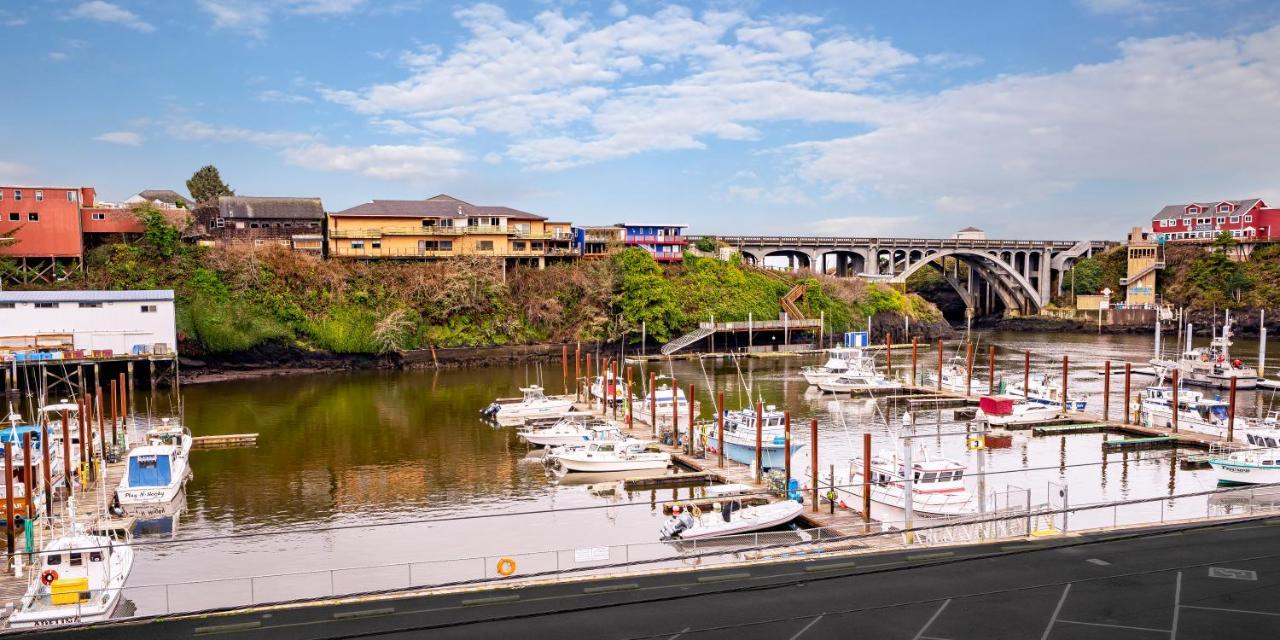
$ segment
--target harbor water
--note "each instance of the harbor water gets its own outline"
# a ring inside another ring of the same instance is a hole
[[[551,394],[566,390],[560,362],[474,369],[331,373],[187,385],[180,396],[183,419],[196,436],[258,432],[257,447],[193,452],[193,476],[176,517],[149,520],[140,532],[129,594],[140,614],[240,603],[246,598],[265,603],[302,582],[325,582],[320,592],[329,593],[330,569],[343,568],[341,590],[373,589],[427,582],[444,575],[471,575],[504,556],[632,544],[656,544],[664,516],[658,501],[689,497],[690,488],[627,492],[618,479],[551,477],[513,430],[482,422],[478,411],[496,397],[519,395],[518,388],[540,379]],[[1020,431],[1010,448],[968,452],[963,437],[918,438],[933,455],[945,455],[968,464],[970,489],[977,490],[977,456],[985,456],[987,493],[1002,493],[1007,501],[1074,505],[1165,496],[1214,488],[1210,470],[1180,470],[1173,450],[1103,453],[1104,434],[1038,437]],[[872,432],[874,448],[891,447],[906,403],[819,395],[799,375],[799,367],[822,362],[817,355],[791,358],[683,360],[635,366],[638,381],[654,370],[696,387],[705,420],[713,414],[713,391],[723,391],[730,410],[760,400],[791,412],[797,440],[807,444],[810,419],[819,419],[820,469],[860,454],[862,432]],[[1060,372],[1062,356],[1071,358],[1071,391],[1087,393],[1092,410],[1100,404],[1102,358],[1145,363],[1153,355],[1150,335],[976,334],[975,377],[986,380],[987,345],[998,345],[997,377],[1021,377],[1024,350],[1033,352],[1033,371]],[[1201,516],[1221,506],[1199,497],[1155,502],[1118,511],[1090,511],[1071,516],[1071,528],[1110,526],[1117,523]],[[138,392],[133,411],[158,415],[179,411],[167,397]],[[1272,391],[1240,392],[1241,414],[1254,415],[1276,403]],[[919,348],[919,372],[937,367],[937,343]],[[918,434],[926,434],[943,413],[916,415]],[[894,349],[895,370],[910,372],[910,349]],[[1120,416],[1122,376],[1113,378],[1112,415]],[[1238,357],[1255,360],[1256,344],[1241,338],[1236,345]],[[1280,349],[1273,349],[1269,377],[1280,371]],[[1152,378],[1134,375],[1135,394]],[[280,577],[245,583],[238,578],[273,575]]]

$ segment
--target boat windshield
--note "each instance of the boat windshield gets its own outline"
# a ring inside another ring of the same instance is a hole
[[[171,481],[171,470],[169,457],[164,455],[136,455],[129,458],[128,478],[130,487],[161,487],[168,486]]]
[[[1211,406],[1210,411],[1214,417],[1220,420],[1226,420],[1228,417],[1228,407],[1224,405],[1219,404]]]

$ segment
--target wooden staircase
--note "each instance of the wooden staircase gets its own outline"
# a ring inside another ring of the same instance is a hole
[[[807,285],[796,285],[783,296],[780,300],[780,305],[787,314],[790,319],[797,320],[804,320],[806,318],[802,311],[794,304],[807,290]]]

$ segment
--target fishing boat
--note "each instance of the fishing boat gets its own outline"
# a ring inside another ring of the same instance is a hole
[[[1207,399],[1203,393],[1185,389],[1179,389],[1177,402],[1178,430],[1225,437],[1228,425],[1229,404],[1219,398]],[[1173,429],[1173,388],[1169,386],[1154,386],[1146,388],[1140,402],[1140,424],[1149,427]],[[1235,425],[1239,430],[1253,426],[1249,420],[1238,417]]]
[[[922,445],[912,461],[912,475],[911,500],[913,515],[922,518],[940,518],[962,516],[976,513],[976,506],[973,496],[966,488],[963,479],[966,467],[962,462],[943,457],[932,458]],[[881,450],[870,459],[871,518],[885,522],[900,522],[904,519],[907,502],[905,461],[895,450]],[[860,511],[863,503],[864,461],[860,458],[852,459],[842,474],[838,468],[834,482],[840,506]]]
[[[1176,362],[1165,360],[1152,360],[1153,366],[1165,368],[1177,368],[1180,373],[1180,379],[1190,385],[1223,389],[1231,387],[1231,380],[1235,378],[1237,390],[1256,389],[1259,377],[1257,369],[1244,363],[1238,358],[1232,358],[1230,351],[1232,331],[1229,310],[1225,315],[1225,321],[1220,334],[1214,336],[1209,347],[1189,348],[1182,353]]]
[[[45,439],[42,435],[43,430],[38,426],[21,424],[21,417],[11,412],[9,428],[0,431],[0,446],[12,448],[11,458],[13,463],[15,513],[43,512],[45,486],[44,457],[43,448]],[[62,482],[62,451],[50,452],[50,484],[57,486]],[[29,436],[31,459],[29,463],[26,461],[23,440]],[[0,501],[7,497],[4,484],[0,481]],[[27,477],[29,466],[31,478]],[[5,519],[0,514],[0,523]],[[30,510],[28,504],[31,500]]]
[[[874,362],[873,358],[866,356],[862,348],[855,347],[840,347],[827,350],[829,359],[822,365],[806,366],[801,369],[801,374],[808,383],[815,385],[832,381],[844,375],[852,373],[865,374],[874,372]]]
[[[623,403],[627,397],[628,387],[625,381],[619,379],[610,371],[606,376],[597,376],[591,381],[590,392],[592,398],[605,401],[611,406],[615,403]]]
[[[785,467],[785,454],[787,446],[785,432],[785,416],[772,405],[764,407],[760,421],[754,409],[738,411],[726,411],[724,418],[724,452],[727,457],[742,464],[754,465],[756,458],[757,424],[760,424],[761,466],[765,469]],[[707,430],[706,447],[709,452],[718,453],[721,447],[717,428]],[[790,448],[793,454],[801,445],[793,443]]]
[[[603,472],[666,469],[671,464],[671,455],[665,452],[649,450],[650,441],[628,439],[620,442],[612,441],[589,442],[585,447],[575,447],[548,453],[548,464],[559,470],[567,472]]]
[[[942,369],[941,380],[941,386],[945,389],[955,392],[976,395],[988,395],[991,391],[988,384],[980,380],[975,375],[971,378],[963,362],[959,358],[954,358]],[[932,378],[936,385],[937,377],[935,373]]]
[[[547,396],[541,386],[534,385],[520,389],[523,394],[521,398],[507,398],[497,399],[482,411],[483,416],[495,420],[500,426],[513,426],[523,424],[526,419],[557,416],[571,410],[573,406],[573,396]]]
[[[1210,458],[1208,462],[1214,472],[1219,484],[1267,484],[1280,483],[1280,428],[1260,428],[1245,432],[1246,440],[1250,446],[1246,449],[1222,452],[1221,456]]]
[[[1057,407],[1063,406],[1062,387],[1054,377],[1044,374],[1031,374],[1025,382],[1029,382],[1024,389],[1024,380],[1016,380],[1008,384],[1005,389],[1005,395],[1023,398],[1028,402]],[[1082,395],[1068,393],[1066,404],[1067,411],[1082,412],[1087,408],[1087,399]]]
[[[100,622],[110,618],[122,600],[122,590],[131,570],[134,558],[128,531],[122,528],[85,529],[73,517],[66,531],[46,544],[36,555],[36,561],[32,568],[32,581],[8,621],[9,628],[43,628],[71,624]],[[73,498],[68,501],[68,513],[75,514],[75,502]]]
[[[518,432],[519,437],[532,446],[550,447],[585,443],[592,440],[613,439],[620,439],[619,430],[589,412],[568,412],[559,420],[549,427],[528,429]]]
[[[880,375],[870,372],[861,372],[857,373],[849,372],[829,380],[817,383],[817,387],[824,392],[831,393],[854,393],[898,390],[902,388],[901,383],[887,379]]]
[[[1053,405],[1031,402],[1019,397],[1001,396],[986,396],[980,399],[979,414],[975,419],[984,419],[991,426],[1004,426],[1042,423],[1058,419],[1061,415],[1059,408]]]
[[[125,474],[116,490],[117,502],[124,507],[141,504],[161,504],[173,501],[191,475],[189,460],[192,437],[186,429],[166,422],[163,427],[147,431],[148,444],[136,447],[129,451]]]
[[[756,506],[743,506],[740,500],[727,499],[715,508],[704,512],[697,505],[682,510],[678,505],[673,508],[673,514],[660,528],[661,539],[665,541],[703,539],[747,533],[779,526],[792,521],[803,511],[803,506],[792,499]]]
[[[672,389],[671,385],[663,384],[653,389],[648,396],[633,398],[632,414],[635,418],[650,425],[654,424],[653,414],[656,404],[657,424],[658,428],[671,427],[676,414],[683,420],[689,415],[690,409],[689,400],[680,388]],[[694,400],[692,409],[695,415],[700,411],[700,403]]]

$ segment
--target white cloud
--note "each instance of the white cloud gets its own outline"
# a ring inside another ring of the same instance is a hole
[[[911,216],[857,215],[826,218],[798,225],[799,230],[809,234],[851,237],[892,237],[905,235],[906,231],[918,226],[919,218]],[[779,232],[795,233],[795,226],[779,227],[775,230]]]
[[[287,9],[294,13],[305,15],[336,15],[350,13],[365,4],[365,0],[290,0],[287,4]]]
[[[618,18],[623,18],[628,14],[629,10],[625,3],[624,3],[619,0],[614,0],[610,5],[608,9],[609,15]]]
[[[9,183],[16,183],[20,184],[29,181],[35,174],[34,168],[12,161],[0,160],[0,175]]]
[[[231,126],[219,126],[193,120],[177,120],[166,123],[165,129],[168,134],[178,139],[221,142],[244,142],[267,147],[280,147],[306,144],[314,141],[316,137],[310,134],[284,131],[270,131],[254,130]]]
[[[360,147],[313,144],[285,150],[282,154],[289,163],[311,169],[352,172],[377,178],[415,183],[428,183],[441,177],[456,175],[458,164],[465,160],[465,155],[456,149],[429,144],[409,145],[373,145]]]
[[[28,24],[28,20],[24,18],[10,18],[5,20],[4,20],[3,24],[8,27],[17,27],[24,26]]]
[[[265,29],[270,19],[266,5],[256,2],[240,0],[197,0],[198,7],[212,17],[214,28],[240,32],[256,38],[265,37]]]
[[[289,103],[298,104],[309,103],[313,102],[311,98],[303,95],[289,93],[274,89],[261,91],[258,95],[258,99],[264,102]]]
[[[94,137],[93,140],[129,146],[138,146],[142,144],[143,139],[141,135],[135,132],[127,131],[116,131],[112,132],[106,132]]]
[[[51,60],[57,62],[61,62],[66,60],[69,58],[69,54],[65,52],[59,51],[55,51],[47,54],[47,57]]]
[[[1163,6],[1159,3],[1148,0],[1079,0],[1082,6],[1091,13],[1103,15],[1132,15],[1147,14],[1157,11]]]
[[[132,12],[111,3],[100,0],[92,0],[78,5],[69,13],[72,18],[85,19],[117,24],[144,33],[154,32],[155,27]]]

